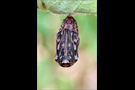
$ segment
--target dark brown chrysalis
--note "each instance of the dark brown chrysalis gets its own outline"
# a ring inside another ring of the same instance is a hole
[[[57,34],[56,41],[56,54],[55,58],[56,62],[58,62],[60,66],[65,67],[69,67],[73,65],[78,59],[79,55],[78,54],[78,48],[80,40],[79,36],[78,27],[76,20],[70,15],[68,15],[63,21],[63,22],[59,31]]]

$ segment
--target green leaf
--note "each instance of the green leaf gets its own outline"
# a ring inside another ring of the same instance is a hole
[[[97,14],[97,0],[38,0],[38,8],[39,6],[40,10],[45,11],[49,10],[50,11],[53,13],[58,14]]]

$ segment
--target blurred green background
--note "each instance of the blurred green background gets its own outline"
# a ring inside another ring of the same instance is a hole
[[[53,14],[49,12],[43,12],[38,9],[37,10],[37,86],[38,90],[79,90],[77,89],[85,90],[83,89],[91,90],[89,89],[97,90],[97,16],[93,15],[75,15],[74,17],[78,24],[79,30],[80,41],[79,50],[79,58],[77,62],[72,66],[68,68],[64,68],[58,65],[55,61],[56,43],[56,35],[58,32],[63,21],[67,15],[61,15]]]

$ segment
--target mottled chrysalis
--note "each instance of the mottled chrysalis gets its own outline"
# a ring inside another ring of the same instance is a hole
[[[80,40],[79,36],[78,27],[76,20],[70,15],[68,15],[63,21],[63,22],[59,31],[57,34],[56,41],[56,53],[55,58],[56,62],[58,62],[60,66],[65,67],[69,67],[73,65],[78,59],[79,55],[78,54],[78,49]]]

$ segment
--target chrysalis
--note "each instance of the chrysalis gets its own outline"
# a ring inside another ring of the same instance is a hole
[[[68,15],[63,21],[63,22],[59,31],[57,34],[56,41],[56,53],[55,58],[56,62],[58,62],[60,66],[65,67],[69,67],[73,65],[78,59],[79,55],[78,54],[78,48],[80,40],[79,36],[78,27],[76,20],[70,15]]]

